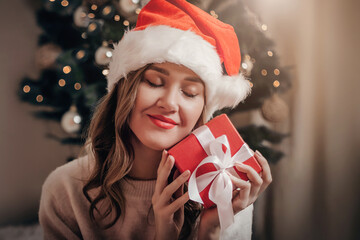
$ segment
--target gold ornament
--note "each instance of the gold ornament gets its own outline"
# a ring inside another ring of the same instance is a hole
[[[251,76],[251,72],[253,68],[253,62],[251,60],[250,56],[248,55],[247,54],[242,62],[241,66],[242,72],[243,72],[245,76],[249,77]]]
[[[77,109],[75,105],[72,105],[69,110],[69,111],[65,113],[62,117],[61,121],[61,125],[65,132],[70,133],[76,133],[80,130],[81,126],[81,123],[82,119],[80,115],[77,111]]]
[[[87,8],[83,6],[79,6],[75,11],[73,17],[74,24],[78,27],[82,27],[84,28],[88,26],[90,22],[90,17],[89,19]]]
[[[128,20],[128,22],[132,23],[136,22],[138,16],[136,11],[139,7],[139,2],[141,1],[133,0],[113,0],[113,3],[118,12]],[[129,26],[127,25],[123,24],[126,26]]]
[[[284,100],[281,99],[277,94],[273,94],[270,98],[266,99],[263,104],[261,109],[263,117],[267,120],[271,122],[281,122],[285,120],[288,116],[289,114],[289,110],[287,105]]]
[[[100,65],[105,65],[109,64],[110,61],[112,56],[112,49],[108,47],[102,46],[98,48],[95,53],[95,62]]]

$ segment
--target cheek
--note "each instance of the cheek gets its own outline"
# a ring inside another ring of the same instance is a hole
[[[187,123],[192,125],[191,129],[192,128],[193,128],[198,121],[203,111],[204,105],[204,101],[203,99],[199,99],[192,103],[185,104],[183,108],[184,111],[183,111],[186,116]]]
[[[140,84],[139,89],[138,87],[137,95],[134,108],[137,110],[142,110],[147,107],[151,105],[155,100],[154,96],[156,95],[149,89],[143,86],[143,84]]]

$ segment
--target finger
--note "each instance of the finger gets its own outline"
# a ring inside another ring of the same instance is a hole
[[[184,172],[171,183],[165,187],[160,196],[159,201],[160,202],[164,204],[169,201],[175,192],[186,182],[190,175],[190,171],[188,170],[187,170]]]
[[[252,186],[251,188],[250,197],[256,197],[263,183],[263,181],[259,174],[250,166],[240,163],[238,163],[234,166],[241,172],[242,172],[246,173]]]
[[[233,199],[232,204],[233,202],[233,208],[235,213],[247,207],[249,201],[249,197],[250,193],[251,185],[250,183],[234,176],[230,175],[231,180],[235,187],[240,189],[237,197]]]
[[[166,161],[168,156],[168,152],[164,149],[162,153],[162,155],[160,163],[158,169],[158,173],[159,175],[159,170],[162,168]]]
[[[184,191],[184,184],[183,184],[175,191],[174,196],[176,198],[180,197],[183,193]],[[180,173],[177,169],[174,174],[173,180],[174,180],[181,175],[180,174]]]
[[[175,207],[173,208],[170,207],[169,211],[175,211],[174,215],[174,219],[176,219],[180,222],[183,222],[184,214],[184,204],[177,209]],[[182,184],[179,189],[178,188],[174,194],[175,199],[175,201],[179,198],[184,194],[184,184]]]
[[[159,173],[157,177],[154,194],[156,194],[160,195],[161,193],[167,185],[168,183],[168,178],[170,174],[172,168],[174,164],[174,159],[172,156],[168,155],[165,162],[161,168],[159,169]]]
[[[189,199],[189,195],[187,191],[186,193],[181,196],[171,203],[167,208],[167,210],[169,214],[174,213],[184,206],[184,205]]]
[[[173,180],[175,180],[180,174],[179,170],[177,169],[176,169],[173,176]]]
[[[272,177],[270,167],[267,160],[266,160],[258,150],[256,150],[255,155],[256,158],[259,163],[263,169],[262,174],[263,183],[259,191],[260,193],[263,192],[272,181]]]

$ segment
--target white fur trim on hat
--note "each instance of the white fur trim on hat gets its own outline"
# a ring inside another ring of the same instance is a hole
[[[112,89],[114,84],[129,73],[151,63],[158,63],[169,62],[182,65],[190,69],[200,77],[205,84],[206,93],[205,121],[209,120],[215,111],[227,107],[234,107],[250,93],[250,83],[240,74],[233,76],[228,76],[223,74],[221,62],[216,49],[208,42],[200,36],[189,30],[187,31],[181,30],[164,25],[147,27],[145,30],[131,31],[126,32],[120,43],[114,45],[112,59],[109,65],[108,84],[108,92]]]

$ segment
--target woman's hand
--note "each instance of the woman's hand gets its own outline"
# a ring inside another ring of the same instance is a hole
[[[152,198],[152,202],[155,218],[156,232],[155,239],[178,239],[181,230],[184,222],[184,205],[189,199],[188,193],[184,193],[184,184],[190,176],[190,172],[188,170],[184,172],[179,176],[178,172],[175,173],[173,182],[168,185],[168,178],[175,161],[173,157],[169,155],[165,149],[163,152],[161,161],[158,168],[156,185],[154,194]]]
[[[229,175],[235,188],[236,188],[233,192],[233,197],[232,202],[234,213],[235,214],[239,212],[255,202],[258,197],[268,186],[272,182],[272,178],[270,168],[267,160],[263,157],[259,151],[255,151],[255,157],[261,166],[263,170],[259,175],[252,167],[244,164],[236,164],[236,168],[240,171],[246,173],[250,181],[245,181],[239,178],[232,175]],[[199,235],[198,239],[211,239],[210,234],[218,233],[219,221],[216,207],[210,209],[205,209],[202,213],[200,221],[199,231]]]
[[[235,214],[244,209],[250,205],[255,202],[258,197],[269,185],[272,181],[271,171],[267,160],[263,157],[259,151],[255,151],[255,156],[262,168],[264,170],[259,174],[251,167],[247,165],[243,164],[237,164],[236,167],[239,171],[246,173],[250,181],[245,181],[239,178],[230,175],[231,179],[233,183],[236,188],[241,190],[234,190],[233,195],[233,208]]]

